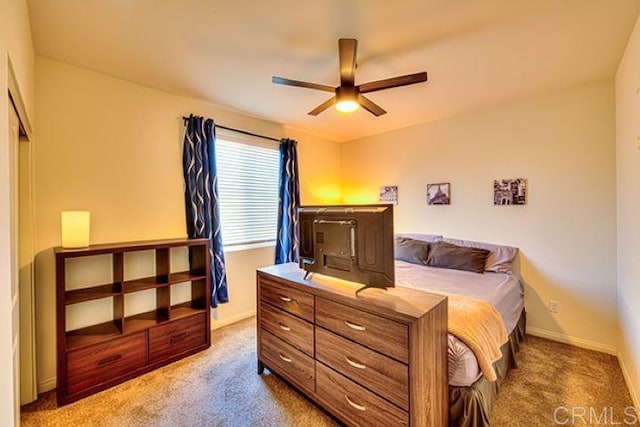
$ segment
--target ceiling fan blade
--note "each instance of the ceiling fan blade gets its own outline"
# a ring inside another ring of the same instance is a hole
[[[339,39],[339,50],[340,72],[340,78],[341,86],[354,86],[355,78],[357,43],[357,39]]]
[[[386,111],[369,99],[361,95],[359,98],[359,103],[362,107],[376,116],[376,117],[381,115],[386,114]]]
[[[419,83],[427,81],[427,72],[421,72],[413,74],[395,77],[391,78],[367,83],[360,85],[359,86],[360,93],[368,93],[385,89],[408,85]]]
[[[330,86],[308,82],[295,80],[274,76],[273,75],[272,80],[273,83],[277,84],[307,88],[325,91],[330,92],[335,92],[335,88]]]
[[[308,115],[311,115],[316,116],[330,107],[335,104],[336,100],[335,96],[329,99],[318,106],[308,113]]]

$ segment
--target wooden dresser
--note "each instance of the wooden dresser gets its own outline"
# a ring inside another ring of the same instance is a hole
[[[447,337],[447,297],[406,288],[366,289],[356,296],[355,291],[362,285],[320,275],[304,280],[304,271],[291,263],[259,269],[257,274],[258,352],[258,373],[263,373],[265,367],[283,378],[347,425],[362,426],[448,426]]]
[[[166,240],[94,245],[83,249],[55,248],[57,287],[57,396],[59,405],[64,405],[209,347],[210,343],[210,262],[208,239],[174,239]],[[98,283],[88,279],[94,270],[104,270],[106,274]],[[139,271],[145,271],[148,276],[140,277]]]

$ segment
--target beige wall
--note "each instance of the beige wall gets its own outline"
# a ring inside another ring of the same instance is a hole
[[[432,232],[460,238],[507,244],[520,247],[521,272],[527,283],[526,298],[529,330],[541,335],[615,353],[616,343],[615,255],[615,142],[613,81],[605,80],[486,109],[450,119],[403,129],[346,143],[342,149],[342,190],[345,201],[375,201],[380,185],[399,185],[399,199],[395,219],[396,231]],[[500,178],[528,178],[528,203],[523,206],[493,206],[493,180]],[[432,182],[451,182],[452,204],[448,206],[427,206],[426,201],[426,184]],[[546,306],[550,299],[558,300],[562,306],[558,314],[549,313]]]
[[[27,4],[27,0],[4,0],[1,7],[0,22],[0,50],[2,54],[2,63],[3,73],[6,72],[6,60],[7,55],[11,60],[23,101],[26,107],[30,122],[34,121],[35,102],[34,96],[35,92],[34,76],[35,72],[35,57],[32,39]],[[6,78],[3,78],[1,84],[6,86]]]
[[[631,36],[623,58],[618,69],[615,82],[616,96],[616,137],[617,159],[617,203],[618,279],[617,296],[621,330],[620,351],[623,368],[633,389],[632,391],[637,405],[640,400],[640,288],[640,264],[637,257],[640,252],[640,226],[637,221],[640,216],[640,85],[640,21],[638,21]]]
[[[9,212],[14,208],[10,203],[9,188],[9,143],[8,100],[6,96],[8,92],[8,60],[12,63],[19,90],[27,111],[27,120],[33,123],[34,97],[34,56],[26,0],[11,0],[2,2],[0,17],[0,92],[6,97],[0,100],[0,283],[4,284],[0,288],[0,358],[3,362],[0,367],[0,406],[0,425],[12,425],[14,418],[14,403],[20,396],[13,396],[13,366],[10,362],[13,358],[12,337],[12,307],[10,293],[10,256],[11,248],[9,239],[10,231],[15,225],[10,222]]]
[[[181,116],[193,113],[215,118],[218,123],[276,137],[289,136],[298,139],[301,174],[302,199],[304,203],[318,203],[331,198],[339,199],[339,145],[286,129],[281,125],[249,117],[202,101],[176,96],[47,59],[38,58],[36,79],[37,87],[36,107],[41,138],[36,155],[37,250],[38,342],[39,383],[41,391],[55,386],[55,324],[53,247],[60,245],[60,211],[83,208],[92,212],[91,243],[97,243],[185,236],[181,155],[183,131]],[[214,327],[253,313],[255,309],[255,268],[273,263],[275,250],[271,247],[227,253],[227,262],[230,302],[214,313]],[[316,188],[326,188],[327,193],[316,193]]]

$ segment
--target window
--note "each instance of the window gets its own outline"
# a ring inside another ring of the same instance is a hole
[[[277,230],[279,160],[279,152],[277,143],[264,142],[256,138],[242,136],[227,132],[217,132],[216,147],[216,156],[218,179],[219,202],[222,238],[225,247],[275,242]]]

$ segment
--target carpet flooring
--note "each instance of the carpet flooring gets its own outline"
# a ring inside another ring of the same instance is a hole
[[[255,317],[214,331],[210,349],[59,409],[53,392],[43,394],[37,401],[22,408],[21,421],[23,426],[212,426],[229,427],[258,426],[337,426],[334,420],[271,374],[256,375]],[[608,425],[636,420],[628,416],[632,404],[616,357],[528,336],[518,354],[519,368],[509,372],[498,397],[491,421],[492,426],[556,426],[553,416],[556,411],[556,421],[564,425]]]

